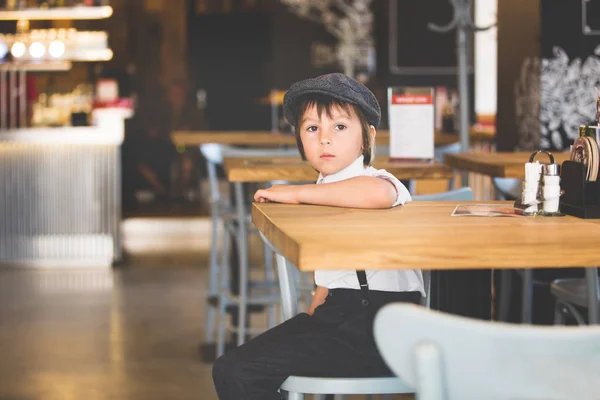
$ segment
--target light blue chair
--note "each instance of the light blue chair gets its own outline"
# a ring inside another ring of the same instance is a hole
[[[334,394],[337,400],[343,399],[343,395],[362,394],[380,394],[384,395],[414,393],[412,387],[406,385],[402,380],[392,377],[358,378],[335,378],[290,376],[281,386],[281,390],[288,392],[288,400],[302,400],[305,394],[314,394],[318,400],[327,394]],[[278,251],[261,232],[260,234],[263,240],[276,255],[277,265],[281,295],[281,301],[284,321],[298,314],[296,279],[297,269],[283,256]],[[413,197],[413,201],[468,201],[473,199],[473,191],[469,188],[462,188],[453,191],[430,195]],[[430,271],[422,271],[426,296],[423,300],[423,306],[430,307],[431,279]]]
[[[374,326],[375,339],[382,356],[392,371],[410,386],[414,387],[419,400],[535,399],[569,399],[590,400],[600,398],[600,327],[535,327],[477,320],[443,313],[408,304],[390,304],[381,309],[376,316]]]

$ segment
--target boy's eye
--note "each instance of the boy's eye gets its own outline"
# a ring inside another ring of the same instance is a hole
[[[346,126],[341,124],[339,124],[335,126],[336,130],[342,130],[346,129]]]
[[[315,132],[318,128],[315,126],[309,126],[308,128],[307,126],[307,131],[311,132]]]

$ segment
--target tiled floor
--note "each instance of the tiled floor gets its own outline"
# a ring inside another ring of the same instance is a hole
[[[0,268],[0,400],[116,400],[191,399],[216,400],[211,377],[211,365],[203,364],[200,358],[198,348],[203,339],[204,298],[208,241],[208,220],[189,220],[184,225],[172,220],[148,224],[148,220],[125,224],[125,244],[132,254],[125,265],[117,268],[68,270]]]

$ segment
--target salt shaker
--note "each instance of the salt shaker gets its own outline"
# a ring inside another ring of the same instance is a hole
[[[540,181],[540,177],[542,169],[542,165],[539,161],[533,162],[532,158],[529,162],[525,164],[525,179],[523,183],[523,187],[521,199],[523,204],[527,206],[525,210],[526,213],[534,213],[538,211],[538,206],[537,202]]]
[[[559,165],[554,163],[553,156],[550,164],[544,164],[542,170],[543,184],[542,188],[543,204],[543,212],[552,213],[558,212],[559,208],[560,188],[560,184]]]

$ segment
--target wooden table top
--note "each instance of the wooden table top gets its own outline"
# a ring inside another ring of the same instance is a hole
[[[226,157],[224,161],[224,168],[229,182],[266,182],[276,180],[284,180],[294,182],[315,182],[319,174],[306,162],[297,157],[250,157],[246,158]],[[450,179],[453,175],[453,170],[443,164],[437,163],[395,162],[380,157],[375,159],[374,167],[388,171],[399,179]]]
[[[598,246],[600,235],[600,220],[585,220],[569,216],[553,217],[450,217],[455,206],[467,202],[414,202],[404,206],[383,210],[362,210],[320,206],[253,203],[252,220],[257,227],[285,257],[302,270],[329,269],[466,269],[496,268],[593,267],[600,265],[600,252]],[[510,201],[490,203],[511,205]]]
[[[171,139],[176,146],[198,146],[203,144],[212,143],[234,145],[265,146],[292,145],[295,146],[296,142],[295,138],[292,134],[287,135],[265,131],[176,131],[171,134]],[[474,128],[471,133],[471,140],[476,141],[493,141],[495,134],[494,129],[476,129]],[[435,141],[436,145],[448,145],[459,141],[458,135],[438,132],[435,136]],[[388,130],[379,130],[376,135],[376,145],[386,146],[389,145],[390,135]]]
[[[524,164],[529,161],[531,152],[509,152],[483,153],[464,153],[452,154],[448,153],[444,155],[444,163],[449,166],[455,169],[477,173],[494,177],[515,178],[524,179]],[[569,152],[557,152],[553,154],[556,163],[560,164],[564,161],[569,159]],[[548,156],[541,154],[535,159],[545,163],[549,162]]]

